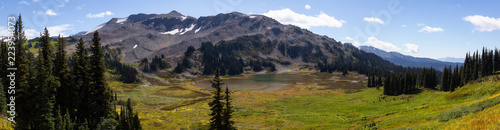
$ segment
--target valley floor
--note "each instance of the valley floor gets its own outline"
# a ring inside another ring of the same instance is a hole
[[[312,83],[298,83],[288,90],[274,91],[258,91],[236,90],[232,92],[233,104],[235,109],[234,116],[235,125],[239,129],[363,129],[377,128],[382,129],[397,129],[401,128],[430,129],[500,129],[500,105],[495,105],[478,112],[467,114],[459,118],[443,122],[439,121],[444,116],[437,116],[443,113],[457,108],[500,98],[500,75],[483,78],[481,82],[467,85],[451,93],[424,89],[421,93],[413,95],[389,96],[383,96],[383,88],[341,89],[334,89],[320,82]],[[211,98],[209,90],[196,87],[192,81],[182,80],[170,81],[170,84],[154,84],[161,78],[151,79],[146,79],[151,85],[125,84],[110,80],[110,87],[117,93],[119,99],[133,98],[134,110],[138,112],[144,129],[160,129],[207,128],[209,121],[209,108],[208,103]],[[365,76],[353,74],[343,78],[337,74],[327,74],[323,73],[318,75],[326,77],[341,77],[338,81],[343,80],[364,80],[358,86],[367,86],[364,82]]]

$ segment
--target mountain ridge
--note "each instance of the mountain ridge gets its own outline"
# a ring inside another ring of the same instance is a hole
[[[435,59],[420,57],[415,57],[407,55],[402,54],[397,52],[387,52],[383,50],[370,46],[359,46],[360,50],[362,50],[369,53],[373,53],[377,55],[386,60],[390,61],[390,62],[395,64],[400,65],[407,67],[424,67],[428,68],[432,67],[438,70],[443,70],[445,66],[450,66],[454,67],[458,64],[459,66],[463,64],[463,63],[446,62],[437,60]]]

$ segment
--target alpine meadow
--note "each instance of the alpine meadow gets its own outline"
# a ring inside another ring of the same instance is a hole
[[[0,17],[7,19],[0,23],[0,122],[0,130],[161,130],[193,129],[200,130],[273,129],[413,129],[500,129],[500,48],[500,28],[499,1],[413,1],[409,0],[355,1],[273,1],[219,0],[197,1],[112,1],[35,0],[31,1],[0,1]]]

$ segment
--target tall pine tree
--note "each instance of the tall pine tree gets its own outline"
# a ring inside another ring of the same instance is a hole
[[[33,72],[29,70],[30,62],[26,57],[25,49],[26,49],[23,45],[26,40],[26,37],[23,29],[24,27],[21,16],[20,14],[15,24],[14,35],[14,43],[16,43],[16,62],[15,67],[17,68],[16,73],[16,81],[19,81],[16,85],[16,115],[17,113],[16,120],[16,126],[15,124],[16,129],[27,129],[34,128],[33,124],[34,120],[31,114],[36,110],[33,110],[34,105],[32,101],[33,99],[32,97],[35,80],[34,79],[30,79],[33,73]],[[10,97],[10,93],[6,93],[6,98]],[[8,87],[4,87],[5,91]],[[1,63],[7,63],[6,61]]]
[[[37,96],[35,104],[35,110],[36,108],[35,114],[31,116],[35,119],[34,128],[45,129],[54,129],[54,125],[53,106],[55,102],[55,96],[56,90],[60,85],[60,84],[56,77],[52,75],[52,52],[50,44],[50,36],[46,27],[44,32],[41,36],[40,41],[41,42],[40,53],[38,57],[38,61],[37,70],[38,70],[37,79],[36,79],[38,84],[35,87],[34,91],[37,92]]]
[[[222,125],[223,125],[222,129],[225,130],[231,130],[235,129],[233,125],[235,123],[232,120],[232,114],[233,112],[231,104],[231,100],[230,93],[228,89],[228,87],[226,87],[225,94],[225,109],[223,111],[223,118]]]
[[[75,101],[77,100],[75,94],[79,90],[75,88],[75,85],[72,85],[71,80],[71,73],[69,68],[68,65],[65,48],[65,42],[63,37],[59,36],[57,40],[57,50],[55,54],[54,67],[54,76],[58,77],[59,80],[61,85],[57,90],[56,100],[56,104],[53,106],[59,106],[61,111],[60,113],[66,113],[66,110],[70,110],[74,111],[75,110],[77,105]]]
[[[210,129],[213,130],[221,129],[223,125],[222,122],[223,124],[223,103],[221,102],[222,98],[221,93],[221,86],[225,83],[223,83],[221,78],[220,77],[220,72],[219,68],[217,68],[215,74],[215,76],[212,81],[210,81],[212,84],[212,88],[216,89],[213,92],[213,99],[210,103],[209,101],[209,106],[211,107],[211,111],[212,111],[210,115],[211,116],[210,123]]]
[[[499,55],[500,51],[500,50],[499,50],[495,48],[494,55],[494,71],[500,71],[500,53]]]
[[[97,31],[95,31],[92,39],[91,50],[92,54],[90,58],[90,63],[91,69],[90,73],[91,77],[91,94],[90,98],[93,106],[90,115],[88,122],[91,129],[96,128],[97,124],[101,121],[101,117],[108,118],[114,118],[114,110],[112,104],[113,99],[111,93],[108,88],[104,74],[106,70],[104,59],[104,54],[101,48],[101,44],[99,34]]]
[[[75,100],[78,104],[77,109],[78,111],[69,110],[70,112],[71,118],[74,119],[77,115],[77,122],[81,124],[85,123],[85,122],[88,118],[89,120],[92,103],[90,99],[91,95],[91,87],[89,83],[91,82],[90,75],[89,61],[88,52],[86,48],[85,47],[84,42],[82,38],[80,38],[79,41],[76,46],[76,50],[75,54],[73,54],[75,62],[73,67],[72,74],[72,78],[73,83],[75,86],[75,88],[79,90],[78,92],[78,96],[77,96],[79,100]],[[75,114],[71,114],[71,112],[78,112]],[[86,127],[88,126],[83,126]]]

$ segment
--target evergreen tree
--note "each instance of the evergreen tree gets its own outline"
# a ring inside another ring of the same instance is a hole
[[[139,113],[135,113],[133,119],[133,127],[134,125],[133,129],[136,130],[142,130],[142,125],[141,127],[140,120],[138,114]]]
[[[36,110],[33,110],[34,103],[30,101],[34,100],[32,97],[35,81],[36,80],[30,76],[33,76],[33,71],[30,71],[29,65],[31,67],[30,61],[26,58],[27,54],[25,53],[26,49],[23,44],[26,40],[25,34],[23,29],[24,27],[21,15],[19,15],[17,20],[15,24],[14,33],[14,41],[16,48],[15,53],[16,53],[15,57],[16,61],[15,66],[17,68],[16,72],[16,81],[18,82],[16,85],[16,122],[15,129],[27,129],[34,128],[33,124],[34,120],[31,114]],[[4,80],[4,93],[7,92],[7,84],[8,80]],[[6,57],[7,51],[7,47],[4,43],[2,49]],[[7,59],[3,59],[5,60],[1,63],[3,67],[7,67]],[[7,93],[5,95],[7,102],[11,94]],[[7,75],[7,71],[4,71],[3,76]],[[4,54],[1,55],[4,56]]]
[[[58,108],[55,112],[56,116],[55,125],[55,129],[58,130],[65,130],[65,126],[66,128],[64,120],[61,114],[60,107],[58,107]]]
[[[91,50],[92,54],[90,58],[90,65],[91,69],[90,73],[91,77],[91,94],[90,98],[92,106],[91,107],[93,108],[88,121],[90,128],[92,129],[96,128],[97,124],[101,121],[101,117],[108,118],[113,118],[114,111],[112,108],[112,102],[113,100],[112,95],[108,88],[104,74],[106,69],[103,57],[105,56],[101,48],[99,33],[96,31],[92,39]]]
[[[228,89],[228,87],[226,87],[225,94],[225,109],[223,111],[223,118],[222,125],[223,125],[222,129],[225,130],[231,130],[235,129],[233,125],[235,123],[231,120],[232,116],[233,110],[232,110],[230,93]]]
[[[55,102],[55,95],[56,91],[60,84],[56,77],[52,75],[52,52],[50,44],[49,45],[50,40],[50,36],[46,27],[44,32],[39,39],[41,43],[40,51],[40,55],[38,57],[38,63],[37,67],[38,73],[36,78],[37,82],[37,87],[36,85],[34,91],[37,92],[37,97],[35,102],[35,114],[32,115],[35,121],[34,124],[34,128],[45,129],[54,129],[53,106]]]
[[[62,86],[57,89],[56,102],[55,106],[57,106],[61,107],[61,113],[66,113],[65,109],[66,110],[72,110],[76,109],[75,100],[76,102],[75,95],[74,95],[77,90],[74,85],[71,84],[71,76],[70,70],[68,67],[67,59],[66,55],[64,38],[59,35],[57,45],[57,50],[55,55],[54,66],[54,75],[58,78],[61,85]]]
[[[446,66],[445,67],[443,71],[443,74],[441,80],[442,81],[441,84],[441,90],[444,91],[449,91],[450,89],[450,81],[451,81],[450,79],[451,75],[450,77],[450,72]]]
[[[213,92],[213,99],[210,103],[209,101],[209,106],[211,107],[211,111],[212,111],[210,115],[211,116],[210,123],[210,129],[213,130],[219,129],[223,127],[223,123],[222,125],[223,119],[223,114],[222,116],[223,110],[223,105],[221,101],[222,100],[221,93],[221,86],[225,83],[223,83],[221,78],[220,77],[220,72],[219,68],[217,68],[215,74],[215,76],[212,81],[210,81],[212,84],[212,88],[216,89]]]
[[[461,80],[460,75],[458,64],[457,63],[456,67],[455,67],[451,77],[452,77],[451,80],[451,91],[453,91],[460,86],[460,84]]]
[[[491,75],[494,71],[494,54],[493,50],[489,50],[487,54],[487,62],[488,60],[486,67],[487,65],[488,70],[487,68],[487,75]]]
[[[78,117],[76,122],[80,123],[81,125],[79,126],[83,126],[82,122],[83,123],[87,123],[84,127],[88,127],[88,122],[86,120],[90,118],[90,114],[92,103],[90,99],[91,95],[91,87],[89,83],[91,82],[90,75],[89,61],[87,60],[89,59],[87,50],[85,47],[84,42],[82,38],[80,38],[79,41],[76,46],[76,52],[74,55],[75,62],[74,65],[72,72],[73,78],[73,83],[75,86],[75,88],[79,89],[77,96],[79,100],[76,101],[78,104],[77,108],[76,115],[72,114],[71,113],[76,111],[70,109],[70,115],[74,115],[72,117],[73,120],[76,116]]]
[[[70,110],[66,110],[66,113],[64,115],[64,122],[65,126],[64,129],[67,130],[72,130],[73,128],[73,123],[70,116],[69,111]]]
[[[368,78],[368,82],[367,87],[372,87],[372,80],[370,75]]]
[[[500,51],[500,50],[499,50],[495,48],[494,55],[494,71],[500,71],[500,53],[499,55]]]

